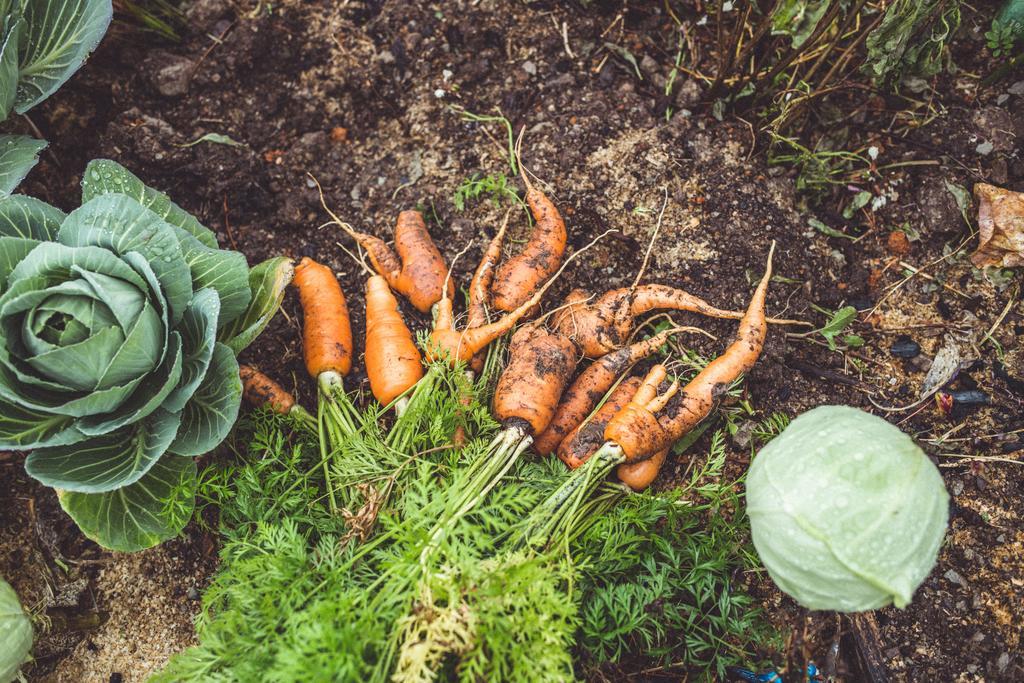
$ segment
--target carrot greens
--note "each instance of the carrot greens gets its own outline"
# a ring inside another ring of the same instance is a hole
[[[235,461],[210,467],[200,477],[199,500],[217,507],[217,527],[222,535],[221,568],[204,596],[197,628],[199,645],[174,657],[155,681],[243,680],[262,681],[347,680],[386,681],[575,680],[601,669],[611,676],[619,665],[663,666],[710,679],[733,662],[750,663],[752,646],[767,636],[760,617],[731,579],[749,560],[732,485],[721,478],[721,457],[708,474],[671,496],[633,495],[595,475],[563,506],[554,505],[568,476],[557,459],[498,457],[490,440],[500,429],[485,407],[500,351],[493,348],[481,378],[470,388],[461,369],[435,362],[411,393],[407,410],[384,428],[383,407],[372,403],[357,414],[356,436],[331,452],[331,474],[342,514],[331,515],[320,470],[320,438],[305,420],[257,410],[235,434]],[[472,435],[460,449],[451,448],[450,435],[459,423]],[[554,513],[544,526],[536,523],[545,510]],[[211,505],[201,516],[210,522],[215,512]]]

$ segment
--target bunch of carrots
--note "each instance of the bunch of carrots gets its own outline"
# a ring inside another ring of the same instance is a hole
[[[596,297],[575,289],[555,311],[532,320],[546,291],[575,256],[565,259],[568,233],[557,206],[533,183],[520,163],[526,203],[536,223],[519,253],[502,259],[508,215],[488,245],[468,287],[468,303],[463,329],[456,324],[452,274],[418,211],[401,211],[394,232],[394,251],[380,238],[354,229],[324,207],[334,222],[368,254],[372,268],[366,281],[365,367],[374,399],[399,413],[435,362],[479,373],[489,344],[510,333],[508,360],[493,395],[492,411],[502,428],[488,451],[501,462],[495,472],[530,447],[542,457],[554,453],[573,470],[597,456],[601,473],[616,468],[618,479],[633,490],[643,490],[655,479],[673,444],[709,415],[723,389],[753,366],[760,354],[769,322],[779,322],[766,317],[765,304],[773,252],[746,311],[724,310],[680,289],[653,284],[614,289]],[[345,296],[332,270],[306,257],[297,267],[294,281],[303,310],[303,350],[308,373],[317,380],[320,398],[316,419],[326,453],[357,431],[354,404],[343,389],[343,379],[351,371],[354,349]],[[634,342],[639,317],[656,310],[677,310],[739,321],[737,338],[724,353],[684,386],[669,378],[665,365],[655,365],[643,378],[631,375],[633,367],[663,347],[670,336],[695,328],[673,328]],[[285,390],[254,368],[242,367],[245,395],[251,402],[312,419]],[[433,312],[433,325],[421,350],[402,316],[397,295],[402,296],[420,312]],[[580,372],[576,367],[587,358],[591,360]]]

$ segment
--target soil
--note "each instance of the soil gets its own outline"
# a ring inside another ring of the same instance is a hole
[[[1024,681],[1024,469],[1024,356],[1020,274],[984,274],[970,266],[974,212],[965,220],[950,188],[982,181],[1024,191],[1024,104],[1019,73],[983,89],[977,76],[993,69],[981,35],[995,5],[964,6],[964,27],[952,53],[961,71],[936,77],[926,93],[905,98],[876,96],[817,118],[878,151],[878,164],[896,164],[871,186],[838,189],[810,209],[790,167],[771,165],[749,122],[729,115],[719,122],[699,101],[701,86],[684,77],[664,96],[677,38],[661,4],[442,2],[196,0],[189,10],[189,26],[176,44],[118,25],[84,69],[30,116],[51,146],[20,189],[68,210],[77,205],[81,172],[91,158],[112,157],[184,206],[253,263],[274,255],[314,256],[334,268],[347,292],[357,339],[363,330],[360,268],[336,243],[353,244],[327,221],[309,173],[323,185],[328,206],[355,227],[388,238],[399,210],[420,206],[448,263],[469,244],[454,271],[463,284],[505,211],[484,200],[457,211],[451,198],[466,178],[508,173],[503,128],[464,121],[452,107],[490,115],[499,107],[515,128],[526,127],[523,161],[565,216],[572,251],[612,230],[569,269],[547,299],[548,310],[574,286],[597,292],[632,282],[661,212],[662,228],[644,278],[688,289],[723,308],[742,308],[773,241],[778,242],[770,315],[825,323],[817,307],[856,306],[862,348],[831,351],[820,335],[792,336],[802,328],[772,327],[763,357],[749,376],[745,389],[760,418],[779,411],[791,416],[826,402],[873,409],[914,405],[934,355],[946,344],[956,349],[963,363],[949,390],[981,390],[988,403],[938,411],[933,400],[883,414],[916,437],[940,467],[952,497],[952,520],[937,566],[906,610],[881,609],[871,623],[798,609],[759,573],[745,578],[776,622],[792,634],[774,660],[796,668],[811,658],[841,680],[865,680],[857,662],[875,656],[894,681]],[[18,454],[0,454],[0,572],[45,622],[27,676],[44,681],[139,681],[190,642],[199,593],[217,564],[215,539],[191,525],[181,538],[137,555],[108,554],[80,536],[60,510],[53,493],[26,477]],[[300,360],[296,300],[289,294],[284,312],[241,359],[261,366],[310,405],[314,395]],[[717,340],[688,336],[685,344],[712,356],[732,332],[728,321],[699,321]],[[886,204],[846,220],[841,211],[860,188],[887,196]],[[857,239],[832,238],[809,225],[812,217]],[[195,142],[210,132],[229,136],[242,146]],[[686,458],[667,464],[663,487],[686,468]],[[607,41],[628,49],[636,66],[601,47]],[[750,455],[740,436],[731,447],[739,468]],[[921,347],[913,359],[893,354],[909,341]],[[529,230],[519,213],[512,238]],[[406,307],[407,317],[425,326],[427,319]],[[899,227],[917,239],[890,236]]]

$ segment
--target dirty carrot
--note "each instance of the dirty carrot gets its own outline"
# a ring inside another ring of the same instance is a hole
[[[547,428],[536,438],[533,448],[539,455],[547,455],[556,450],[565,436],[582,422],[609,389],[628,367],[659,349],[677,329],[664,331],[651,337],[607,354],[596,360],[581,373],[565,392],[557,409]]]
[[[531,183],[520,160],[518,164],[521,176],[526,187],[526,201],[535,220],[535,226],[528,240],[520,253],[502,263],[497,270],[492,289],[493,302],[496,308],[505,311],[514,311],[530,298],[533,292],[558,269],[567,243],[567,234],[564,222],[554,204],[538,189]],[[517,155],[522,142],[522,133],[517,144]]]
[[[516,309],[507,313],[500,319],[494,322],[461,331],[453,329],[454,317],[451,298],[446,295],[438,302],[434,328],[431,334],[427,351],[427,360],[445,359],[453,364],[457,362],[467,362],[494,340],[511,330],[519,320],[529,314],[540,301],[547,290],[556,280],[559,274],[577,257],[606,235],[607,230],[565,261],[555,274]]]
[[[339,226],[367,251],[374,268],[388,283],[393,290],[404,296],[419,310],[425,313],[447,293],[450,298],[454,293],[454,284],[446,281],[447,270],[444,259],[426,228],[422,213],[414,210],[402,211],[399,215],[394,232],[395,252],[380,238],[356,230],[337,216],[327,205],[322,188],[316,178],[308,174],[318,189],[322,206],[331,218],[333,223]]]
[[[411,332],[403,320],[398,308],[398,303],[385,279],[377,274],[366,280],[366,325],[365,366],[373,395],[383,405],[387,406],[413,386],[424,374],[420,355]]]
[[[297,289],[304,314],[303,329],[303,349],[307,370],[314,379],[327,372],[334,372],[343,377],[351,370],[352,338],[348,310],[343,293],[332,271],[325,266],[305,256],[296,268],[293,283]]]
[[[564,334],[570,337],[587,357],[599,357],[624,345],[632,332],[635,318],[650,311],[661,309],[687,311],[710,317],[725,319],[742,319],[744,312],[720,309],[683,290],[663,285],[649,284],[630,288],[622,288],[608,291],[592,302],[586,303],[586,293],[575,289],[567,299],[568,306],[555,317],[554,326]],[[802,321],[772,319],[767,321],[774,324],[802,324]]]
[[[491,304],[490,290],[495,274],[495,269],[500,259],[503,242],[509,216],[507,211],[501,226],[487,247],[470,282],[467,312],[466,327],[470,329],[486,324],[489,320],[488,308]],[[477,373],[483,368],[484,360],[482,353],[478,353],[470,360],[470,368]]]
[[[752,367],[760,355],[767,332],[765,302],[772,269],[773,243],[768,256],[765,272],[740,323],[736,338],[723,354],[711,362],[683,388],[680,398],[666,414],[659,417],[654,415],[666,405],[668,392],[660,396],[637,393],[630,405],[614,417],[605,429],[605,438],[616,445],[626,462],[645,458],[669,446],[692,429],[710,413],[716,399],[729,384]],[[649,384],[658,378],[649,376]]]
[[[447,270],[444,259],[428,232],[422,215],[419,211],[407,210],[400,213],[395,227],[394,238],[396,255],[381,238],[354,230],[342,223],[349,234],[366,250],[375,269],[387,282],[392,289],[405,297],[415,307],[422,312],[428,312],[442,297]],[[453,296],[454,285],[449,281],[448,295]]]
[[[576,363],[576,350],[571,342],[560,334],[548,332],[541,324],[531,324],[519,328],[512,337],[509,348],[509,361],[496,386],[491,410],[497,420],[507,427],[519,426],[531,437],[543,432],[554,414],[563,390],[571,376]]]
[[[561,441],[557,448],[558,457],[573,470],[579,467],[604,443],[603,433],[606,425],[619,410],[626,406],[641,384],[640,377],[629,377],[622,380],[612,391],[602,406],[586,421],[576,425]]]
[[[284,415],[290,414],[311,419],[310,415],[298,404],[290,393],[273,380],[257,369],[249,365],[241,364],[239,368],[239,374],[242,381],[244,400],[254,407],[267,406],[276,413]]]
[[[628,404],[613,417],[606,426],[604,434],[606,441],[611,440],[620,445],[625,453],[627,461],[643,458],[656,452],[649,444],[658,444],[660,448],[667,435],[659,423],[656,414],[678,390],[678,384],[674,381],[667,392],[659,395],[658,391],[667,374],[666,368],[661,364],[653,366]],[[634,450],[626,450],[627,446],[622,446],[622,440],[629,444],[641,444]]]

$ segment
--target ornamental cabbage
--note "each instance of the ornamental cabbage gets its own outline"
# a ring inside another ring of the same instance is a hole
[[[36,199],[16,195],[0,202],[0,449],[29,450],[25,470],[43,484],[57,488],[61,504],[86,535],[109,549],[128,551],[149,547],[176,534],[191,515],[196,470],[193,457],[210,451],[226,437],[238,414],[241,392],[236,355],[263,329],[277,309],[292,271],[288,259],[272,259],[250,271],[243,254],[218,249],[214,234],[186,212],[112,161],[92,161],[83,178],[83,204],[68,215]]]
[[[31,623],[24,611],[13,588],[0,578],[0,683],[6,683],[15,679],[20,668],[27,659],[33,642],[33,633]]]
[[[891,603],[903,608],[934,566],[948,521],[948,496],[937,468],[908,436],[883,419],[849,406],[821,406],[800,416],[756,455],[747,477],[747,505],[755,548],[776,585],[806,608],[848,612],[875,609]]]

